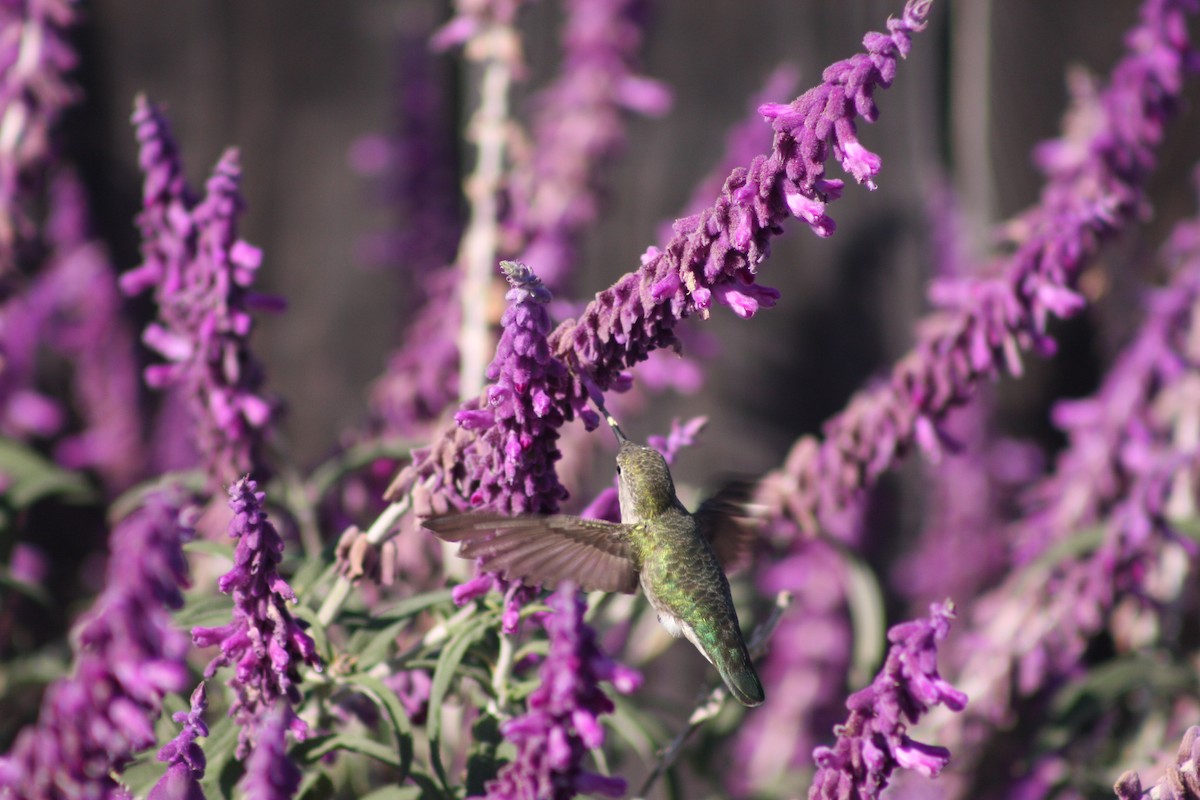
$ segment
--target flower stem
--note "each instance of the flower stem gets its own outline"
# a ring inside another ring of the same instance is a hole
[[[483,388],[485,370],[493,349],[487,308],[495,267],[498,242],[498,195],[505,173],[504,163],[509,121],[508,93],[513,81],[515,32],[506,24],[494,23],[484,31],[467,51],[483,62],[483,73],[480,85],[480,104],[470,124],[469,135],[477,144],[477,159],[474,171],[467,180],[464,188],[470,204],[470,217],[458,254],[458,264],[463,273],[460,288],[462,323],[459,340],[460,362],[459,392],[462,399],[478,396]]]
[[[408,510],[410,498],[406,495],[399,500],[390,504],[369,527],[365,535],[371,545],[381,544],[386,538],[392,527],[401,516]],[[353,585],[352,581],[343,576],[340,576],[319,610],[317,615],[320,623],[325,627],[331,623],[348,597]]]

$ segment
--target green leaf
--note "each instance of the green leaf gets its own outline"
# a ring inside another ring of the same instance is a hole
[[[423,792],[420,786],[412,785],[403,786],[395,785],[388,785],[363,796],[358,800],[420,800],[423,796]]]
[[[450,793],[450,786],[441,757],[440,745],[441,731],[441,713],[443,702],[460,663],[471,646],[488,633],[498,620],[499,612],[494,610],[482,614],[476,619],[466,624],[453,635],[442,652],[433,676],[428,707],[427,735],[429,739],[431,763],[443,787]]]
[[[325,770],[309,770],[304,773],[304,777],[298,789],[296,796],[299,800],[305,800],[306,797],[310,797],[314,800],[322,800],[334,796],[335,788],[332,781]]]
[[[863,687],[871,681],[876,669],[883,659],[886,640],[886,613],[879,583],[869,566],[847,548],[838,547],[847,571],[846,599],[854,632],[854,642],[850,673],[848,679],[851,687]]]
[[[20,509],[28,508],[41,499],[52,496],[59,496],[70,502],[87,502],[96,498],[94,492],[82,475],[65,470],[24,444],[10,439],[0,438],[0,470],[10,481],[3,493],[13,508]]]
[[[229,716],[223,716],[210,726],[210,734],[204,741],[202,745],[207,761],[206,777],[202,780],[202,789],[209,800],[231,797],[235,785],[241,774],[241,769],[235,755],[241,728]]]
[[[405,618],[377,631],[369,629],[360,630],[353,635],[347,645],[347,653],[356,656],[356,662],[359,669],[368,670],[385,660],[391,652],[395,644],[395,639],[402,630],[410,626],[411,622]]]
[[[400,767],[400,762],[392,749],[368,737],[351,734],[337,734],[328,736],[311,737],[294,748],[294,754],[308,764],[316,763],[326,754],[338,750],[358,753],[393,767]]]
[[[414,772],[410,775],[410,779],[421,789],[420,799],[425,800],[444,800],[447,798],[455,798],[458,796],[452,791],[446,792],[430,777],[422,773]]]
[[[452,589],[446,589],[425,593],[404,599],[373,616],[370,623],[386,623],[394,620],[407,619],[432,606],[452,601]]]
[[[497,749],[504,740],[500,730],[500,721],[490,714],[484,712],[472,727],[473,745],[468,756],[465,788],[468,796],[482,796],[486,793],[485,784],[495,777],[500,769],[506,762],[497,758]]]
[[[145,797],[153,786],[166,773],[167,765],[158,761],[155,756],[155,751],[151,750],[139,757],[136,761],[121,772],[120,781],[134,797]]]
[[[208,477],[202,470],[195,469],[166,473],[152,480],[135,485],[117,497],[109,506],[108,517],[111,524],[122,519],[143,505],[147,495],[171,487],[181,487],[187,492],[193,495],[200,495],[204,493]]]
[[[195,627],[214,627],[229,624],[232,618],[233,608],[233,601],[229,596],[221,594],[214,595],[201,595],[189,598],[182,609],[175,613],[174,620],[179,627],[190,630]]]
[[[290,583],[302,606],[313,586],[323,586],[331,583],[336,572],[336,563],[331,561],[327,563],[324,559],[311,558],[304,561],[302,565],[293,576]],[[332,550],[328,557],[332,560]]]
[[[391,439],[373,439],[353,446],[340,452],[334,457],[318,466],[312,472],[308,482],[310,497],[321,499],[341,477],[382,458],[392,459],[398,461],[407,460],[414,444],[407,440],[395,438]]]
[[[413,757],[413,738],[411,724],[406,712],[396,693],[386,686],[380,679],[366,674],[357,673],[347,677],[345,681],[356,688],[375,703],[383,711],[390,723],[391,730],[396,740],[400,775],[396,782],[402,781],[409,773]]]

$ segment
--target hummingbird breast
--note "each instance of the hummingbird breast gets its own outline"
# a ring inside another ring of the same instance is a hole
[[[647,532],[635,542],[634,553],[638,563],[641,585],[664,627],[675,637],[683,635],[716,667],[734,696],[745,705],[754,706],[763,702],[763,690],[742,636],[728,581],[713,550],[693,516],[684,511],[669,511],[637,527]]]
[[[694,518],[685,512],[668,512],[643,527],[652,531],[635,551],[641,557],[638,565],[641,585],[664,627],[675,636],[685,635],[712,662],[714,650],[720,648],[722,642],[735,637],[740,646],[741,636],[727,580],[711,547],[698,530]]]

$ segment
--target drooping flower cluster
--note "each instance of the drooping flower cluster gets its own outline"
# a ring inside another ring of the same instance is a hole
[[[162,113],[140,96],[133,117],[140,146],[139,162],[144,173],[143,208],[140,218],[143,264],[121,276],[122,289],[132,296],[153,288],[160,319],[146,327],[142,340],[169,362],[146,368],[146,383],[157,390],[173,387],[185,395],[194,422],[195,442],[212,485],[227,485],[243,474],[263,471],[261,448],[278,409],[261,392],[263,373],[247,344],[253,323],[250,312],[255,307],[278,307],[277,301],[254,294],[250,289],[262,259],[262,252],[237,237],[237,222],[243,208],[237,150],[227,150],[207,184],[205,197],[197,203],[186,185],[177,148]]]
[[[553,292],[564,288],[575,264],[578,239],[599,214],[598,185],[605,165],[625,144],[625,127],[620,116],[623,109],[649,115],[664,114],[671,102],[670,92],[657,81],[635,74],[636,58],[642,42],[646,10],[644,0],[572,0],[566,4],[562,37],[563,61],[558,79],[536,97],[530,163],[512,178],[512,217],[504,222],[509,235],[520,241],[521,261],[530,265]]]
[[[539,670],[540,684],[528,698],[528,712],[501,725],[502,734],[517,746],[517,756],[486,787],[486,800],[519,800],[523,798],[565,800],[581,793],[618,797],[626,791],[623,779],[603,776],[587,770],[583,763],[587,751],[601,747],[605,737],[597,716],[613,711],[613,705],[598,684],[606,680],[624,695],[636,690],[642,679],[638,673],[611,660],[598,648],[595,632],[583,620],[587,603],[571,583],[562,583],[548,601],[554,613],[545,622],[550,639],[549,653]]]
[[[712,198],[721,194],[725,182],[730,174],[770,148],[773,131],[765,122],[758,109],[780,97],[793,95],[799,87],[799,72],[793,65],[783,64],[768,75],[759,91],[750,97],[745,118],[734,125],[726,134],[724,151],[720,160],[707,175],[697,182],[678,216],[683,217],[699,214],[712,202]],[[658,229],[659,239],[663,241],[669,240],[674,232],[670,223],[662,223]]]
[[[626,274],[589,304],[577,320],[567,320],[551,334],[551,350],[577,374],[586,374],[602,391],[620,382],[623,369],[644,360],[652,349],[671,346],[676,340],[673,330],[679,320],[695,311],[705,315],[715,300],[731,307],[739,316],[750,317],[761,307],[772,306],[779,293],[754,283],[754,272],[768,253],[770,239],[782,232],[782,222],[791,215],[805,220],[819,236],[832,234],[833,222],[825,213],[825,204],[840,195],[842,182],[824,177],[824,162],[831,152],[847,172],[869,187],[880,166],[878,157],[862,148],[855,136],[855,117],[873,121],[878,115],[872,93],[891,84],[898,59],[908,52],[912,34],[924,27],[929,0],[910,0],[901,18],[889,21],[889,34],[870,34],[863,40],[867,52],[829,66],[824,81],[787,106],[767,104],[761,109],[776,129],[775,143],[769,156],[757,156],[748,168],[733,171],[715,205],[675,223],[675,236],[661,249],[651,248],[638,272]]]
[[[75,627],[75,661],[71,676],[52,683],[45,693],[37,723],[19,734],[10,752],[0,760],[0,795],[33,800],[119,797],[124,792],[110,775],[127,766],[135,754],[155,744],[154,723],[160,713],[163,694],[183,690],[189,677],[184,659],[188,648],[187,636],[173,627],[168,610],[183,606],[181,590],[189,580],[181,543],[193,534],[181,520],[181,508],[172,498],[151,494],[142,507],[118,524],[112,533],[106,587],[91,610]]]
[[[947,764],[950,754],[946,749],[913,741],[907,734],[908,725],[914,724],[933,706],[940,704],[958,712],[966,706],[967,697],[941,678],[937,669],[937,643],[946,637],[954,610],[949,604],[933,604],[929,618],[898,624],[888,631],[888,640],[892,643],[884,666],[872,684],[850,696],[845,704],[851,713],[844,724],[837,727],[837,743],[832,747],[818,747],[812,754],[818,766],[809,795],[810,799],[878,798],[896,767],[915,770],[928,777],[935,777]]]
[[[204,796],[198,781],[204,777],[207,762],[203,749],[195,742],[197,738],[208,736],[209,730],[203,718],[207,705],[206,682],[201,682],[192,693],[189,710],[173,714],[173,720],[183,725],[179,734],[161,748],[157,755],[158,760],[169,765],[167,771],[151,790],[147,800],[203,800]]]
[[[65,34],[76,22],[75,3],[70,0],[11,0],[0,5],[0,132],[0,237],[0,271],[6,289],[13,272],[19,267],[22,253],[35,229],[29,215],[31,196],[44,186],[45,170],[51,159],[51,136],[63,111],[77,99],[78,89],[65,78],[78,62]]]
[[[1194,487],[1200,473],[1200,446],[1193,434],[1200,420],[1195,398],[1200,378],[1200,316],[1200,221],[1178,227],[1169,252],[1178,263],[1170,286],[1147,296],[1147,317],[1135,340],[1117,358],[1099,389],[1092,397],[1058,403],[1052,416],[1068,438],[1068,447],[1059,455],[1053,475],[1031,490],[1032,509],[1018,524],[1018,558],[1025,566],[976,605],[982,646],[971,648],[962,669],[964,686],[978,701],[973,713],[995,717],[1010,705],[1009,687],[1025,695],[1076,669],[1092,637],[1104,630],[1118,604],[1126,601],[1131,609],[1175,597],[1182,588],[1166,578],[1165,564],[1193,557],[1194,546],[1177,533],[1171,520],[1195,516]],[[1103,529],[1096,549],[1048,562],[1034,560],[1092,527]]]
[[[1196,66],[1196,56],[1187,37],[1187,14],[1196,10],[1195,0],[1156,0],[1143,5],[1140,23],[1126,39],[1128,53],[1114,68],[1108,88],[1094,97],[1093,113],[1072,117],[1091,121],[1041,149],[1039,162],[1048,177],[1040,202],[1014,225],[1015,252],[997,263],[998,277],[936,281],[929,294],[941,310],[921,322],[918,345],[896,364],[888,381],[856,395],[843,412],[826,423],[822,440],[807,436],[796,442],[784,466],[764,479],[761,499],[781,518],[811,533],[823,520],[843,509],[916,444],[936,459],[943,449],[941,425],[948,410],[966,401],[979,383],[1006,371],[1021,374],[1020,351],[1053,352],[1054,342],[1045,334],[1048,318],[1072,316],[1083,308],[1084,299],[1073,289],[1084,266],[1101,244],[1143,213],[1145,185],[1166,123],[1174,114],[1186,71]]]
[[[307,736],[307,727],[291,707],[300,702],[299,669],[304,663],[320,672],[322,665],[313,642],[287,608],[287,601],[296,602],[294,592],[276,570],[285,549],[282,538],[268,519],[263,504],[265,496],[251,479],[243,478],[229,488],[230,506],[234,513],[229,534],[237,539],[233,569],[219,579],[218,589],[234,598],[233,620],[225,626],[193,629],[193,639],[199,647],[220,646],[220,651],[205,670],[209,679],[222,667],[233,665],[236,671],[229,682],[238,692],[230,713],[241,727],[238,756],[243,759],[254,745],[262,720],[274,706],[286,717],[286,724],[299,740]]]

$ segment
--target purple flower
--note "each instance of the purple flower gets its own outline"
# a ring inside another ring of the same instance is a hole
[[[678,216],[688,216],[700,213],[710,204],[713,197],[721,194],[728,175],[771,146],[773,131],[759,112],[759,108],[776,98],[793,94],[799,86],[799,73],[792,65],[782,65],[771,72],[758,92],[752,96],[747,112],[747,118],[730,129],[726,135],[724,152],[721,160],[713,170],[698,182]],[[676,275],[667,275],[662,296],[673,294],[680,278]],[[671,224],[662,224],[658,230],[660,240],[669,240],[673,233]]]
[[[264,716],[255,738],[255,747],[246,765],[246,774],[239,785],[247,800],[290,800],[298,790],[302,777],[301,769],[287,756],[286,735],[290,728],[295,734],[294,714],[285,703],[279,703]]]
[[[184,689],[189,675],[184,661],[188,646],[186,635],[173,628],[168,610],[182,607],[181,587],[187,586],[187,567],[181,543],[193,533],[182,521],[179,504],[160,495],[151,495],[143,506],[117,525],[111,536],[106,588],[75,628],[75,662],[71,676],[53,682],[45,693],[37,723],[19,734],[10,752],[0,760],[0,795],[6,790],[25,800],[56,800],[60,798],[109,798],[124,794],[110,774],[127,766],[135,754],[155,743],[154,722],[160,713],[162,695]]]
[[[597,716],[613,711],[613,704],[599,687],[599,681],[608,681],[624,695],[634,691],[642,683],[640,674],[609,659],[598,647],[595,632],[582,620],[587,605],[573,585],[563,582],[548,601],[554,613],[545,620],[550,639],[550,650],[539,670],[540,684],[529,696],[527,713],[502,724],[502,734],[517,746],[516,758],[486,785],[486,800],[517,800],[534,797],[549,800],[564,800],[581,793],[618,797],[625,792],[624,780],[594,774],[584,769],[583,760],[587,750],[602,747],[605,736]]]
[[[66,80],[66,76],[76,65],[77,57],[67,40],[67,32],[76,22],[75,4],[69,0],[10,0],[0,4],[0,128],[5,132],[0,138],[0,274],[8,281],[14,275],[28,240],[35,230],[25,207],[45,178],[44,172],[53,157],[50,138],[64,110],[75,102],[79,95],[77,88]]]
[[[74,369],[72,390],[85,429],[57,443],[56,459],[70,468],[92,467],[103,475],[111,490],[124,489],[141,476],[146,464],[142,436],[138,374],[133,333],[122,319],[122,300],[110,260],[102,244],[90,236],[87,206],[82,185],[73,173],[64,170],[57,176],[51,189],[52,209],[45,236],[52,248],[48,263],[30,291],[53,309],[44,334],[48,345],[72,362]]]
[[[785,590],[795,593],[795,605],[804,612],[784,615],[773,637],[770,649],[759,665],[762,679],[772,699],[740,723],[734,741],[734,762],[737,766],[726,773],[736,797],[776,787],[789,769],[805,766],[815,744],[840,717],[853,638],[847,618],[845,597],[849,578],[843,557],[824,540],[797,540],[788,556],[764,569],[756,582],[764,597]]]
[[[1191,492],[1177,490],[1200,475],[1200,446],[1190,432],[1195,426],[1194,384],[1198,377],[1196,343],[1200,325],[1195,312],[1200,294],[1200,224],[1194,220],[1178,228],[1169,255],[1177,262],[1170,286],[1147,296],[1148,315],[1134,341],[1120,354],[1094,396],[1057,404],[1052,415],[1069,442],[1057,458],[1055,472],[1030,491],[1030,508],[1017,525],[1017,558],[1024,566],[976,606],[978,636],[960,670],[975,701],[973,713],[995,718],[1011,705],[1011,690],[1025,696],[1075,673],[1092,638],[1113,623],[1113,613],[1123,601],[1133,609],[1171,600],[1176,589],[1154,589],[1156,565],[1178,556],[1194,557],[1195,545],[1174,530],[1171,519],[1195,516]],[[1097,549],[1046,562],[1038,557],[1093,526],[1104,530]],[[1113,630],[1114,642],[1127,639]]]
[[[933,604],[929,619],[902,623],[889,630],[888,639],[892,644],[883,668],[872,684],[850,696],[846,704],[851,713],[844,724],[837,727],[837,743],[832,747],[817,747],[812,755],[818,766],[808,798],[876,798],[887,785],[891,774],[897,767],[914,770],[928,777],[936,777],[949,761],[949,751],[912,740],[907,733],[908,724],[914,724],[934,705],[944,705],[954,711],[963,710],[968,698],[941,678],[937,670],[937,642],[945,638],[954,612],[951,605]]]
[[[173,720],[183,724],[183,728],[175,738],[162,747],[157,755],[158,760],[168,764],[168,770],[149,792],[148,800],[203,800],[204,795],[198,782],[205,776],[206,758],[202,748],[194,741],[199,737],[207,737],[210,731],[202,718],[207,707],[206,682],[201,682],[192,693],[190,711],[182,711],[173,715]]]
[[[1087,155],[1087,159],[1042,159],[1048,178],[1039,204],[1019,221],[1015,252],[996,264],[997,277],[935,281],[929,294],[940,310],[920,323],[918,345],[897,363],[887,381],[856,394],[843,412],[826,423],[822,441],[806,436],[795,444],[784,468],[764,478],[761,497],[772,513],[810,532],[849,505],[916,444],[937,460],[943,447],[945,414],[967,400],[977,385],[1006,371],[1020,375],[1022,349],[1049,354],[1055,345],[1045,332],[1048,317],[1077,314],[1084,302],[1074,287],[1083,268],[1101,242],[1141,215],[1144,203],[1144,186],[1165,126],[1177,103],[1184,73],[1196,60],[1186,37],[1186,12],[1196,10],[1194,0],[1154,0],[1143,5],[1141,23],[1126,39],[1129,52],[1114,68],[1110,86],[1093,99],[1104,123],[1081,131],[1069,130],[1063,144],[1073,142],[1072,134],[1086,136],[1072,148]],[[594,348],[589,338],[576,338],[574,346]],[[566,342],[556,335],[556,346]]]
[[[897,60],[909,51],[911,34],[923,28],[929,4],[926,0],[910,0],[901,19],[889,21],[889,34],[869,34],[864,41],[867,52],[828,67],[825,81],[787,106],[765,105],[762,113],[773,121],[775,140],[770,156],[756,156],[748,169],[738,168],[730,175],[716,204],[676,222],[673,240],[646,260],[638,272],[627,274],[593,300],[577,320],[569,320],[557,328],[550,338],[551,350],[577,374],[584,374],[602,391],[616,384],[624,369],[645,359],[650,351],[676,343],[674,328],[680,319],[694,312],[706,315],[714,297],[746,315],[774,301],[775,290],[754,287],[754,272],[767,255],[770,238],[782,232],[783,220],[799,214],[820,235],[832,234],[833,222],[824,213],[824,204],[840,194],[841,182],[824,177],[824,161],[831,152],[857,179],[867,184],[878,167],[856,143],[854,120],[858,115],[871,122],[878,115],[872,96],[875,88],[890,86]]]
[[[550,294],[528,267],[515,262],[502,263],[511,288],[506,296],[510,303],[501,320],[502,331],[495,358],[486,370],[491,382],[480,399],[467,402],[456,415],[457,428],[437,440],[431,448],[415,453],[413,464],[401,474],[396,486],[413,488],[417,516],[446,511],[447,503],[510,513],[554,513],[567,494],[557,479],[553,463],[559,458],[557,442],[564,421],[560,401],[570,390],[571,382],[562,363],[551,356],[545,339],[551,324],[545,307]]]
[[[1149,790],[1143,790],[1141,782],[1136,772],[1130,770],[1121,775],[1114,787],[1115,795],[1122,800],[1200,800],[1200,726],[1191,726],[1186,732],[1180,744],[1175,761],[1161,778]]]
[[[512,234],[524,241],[520,260],[531,265],[552,290],[562,290],[574,264],[579,237],[599,214],[598,185],[605,165],[626,143],[621,112],[627,110],[650,115],[664,114],[671,102],[670,92],[658,82],[635,74],[636,56],[643,39],[645,4],[642,0],[572,0],[566,4],[563,31],[563,61],[558,79],[534,99],[535,109],[530,163],[511,180],[513,217],[506,222]]]
[[[186,395],[196,429],[196,442],[212,484],[230,484],[240,475],[263,469],[261,448],[279,409],[261,394],[262,372],[247,344],[253,323],[250,312],[253,308],[278,306],[277,301],[252,294],[250,288],[263,257],[260,250],[237,238],[237,220],[243,208],[237,150],[226,151],[207,184],[205,198],[196,204],[183,179],[178,153],[161,113],[139,96],[133,117],[141,147],[139,160],[145,175],[143,213],[139,216],[144,264],[122,276],[121,285],[128,295],[153,287],[160,320],[147,326],[142,341],[168,361],[146,368],[146,384],[159,390],[172,386]]]
[[[298,740],[307,736],[307,726],[291,708],[301,700],[297,685],[301,663],[320,671],[322,666],[314,644],[289,611],[286,602],[296,602],[294,592],[277,571],[285,545],[263,509],[264,496],[253,481],[245,477],[229,488],[230,506],[235,514],[230,523],[230,535],[238,539],[233,569],[219,579],[218,588],[234,599],[233,619],[227,626],[192,629],[193,640],[201,647],[219,645],[220,651],[204,672],[209,679],[223,666],[233,665],[237,668],[229,683],[239,695],[229,711],[241,727],[237,758],[244,758],[257,741],[259,727],[270,709],[276,707]]]
[[[59,402],[43,393],[36,387],[36,368],[39,349],[55,309],[54,298],[45,292],[36,291],[36,284],[30,290],[7,299],[0,307],[0,356],[3,360],[3,368],[0,372],[0,435],[24,441],[34,437],[50,437],[60,432],[64,422],[64,410]]]

